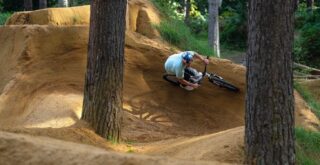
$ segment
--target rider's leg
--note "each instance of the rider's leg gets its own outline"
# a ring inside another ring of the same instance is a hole
[[[186,80],[192,83],[198,83],[198,80],[201,78],[202,74],[202,73],[197,71],[196,69],[190,67],[186,67],[188,68],[185,68],[185,72],[184,74],[185,80]]]

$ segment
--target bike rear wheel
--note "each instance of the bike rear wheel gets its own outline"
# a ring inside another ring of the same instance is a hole
[[[226,81],[221,77],[216,75],[210,75],[209,80],[212,83],[219,86],[220,87],[222,87],[234,92],[238,92],[239,90],[240,89],[230,83]]]
[[[169,82],[174,85],[179,86],[180,84],[178,80],[175,75],[165,74],[164,76],[163,74],[163,79]]]

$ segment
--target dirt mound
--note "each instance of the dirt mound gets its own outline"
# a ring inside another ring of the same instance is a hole
[[[81,7],[59,8],[51,8],[33,11],[17,12],[15,13],[7,20],[6,25],[21,25],[28,24],[49,25],[81,25],[85,24],[87,25],[89,24],[90,16],[90,6],[81,6]]]
[[[11,45],[0,55],[2,59],[13,58],[2,65],[4,71],[9,71],[13,73],[0,75],[2,79],[7,80],[2,86],[3,91],[0,96],[1,103],[0,112],[0,125],[32,127],[52,127],[56,128],[70,126],[78,120],[81,112],[83,84],[86,60],[88,26],[33,26],[9,26],[1,28],[0,33],[4,43]],[[244,100],[244,68],[225,60],[212,59],[209,71],[215,71],[241,88],[242,92],[236,94],[204,82],[203,86],[197,90],[192,92],[185,91],[173,86],[162,80],[163,64],[166,58],[171,53],[165,46],[140,35],[138,41],[135,37],[139,34],[133,34],[127,33],[126,48],[124,95],[124,109],[132,116],[138,118],[137,122],[143,121],[141,131],[146,132],[144,125],[149,125],[149,131],[158,132],[167,132],[170,136],[185,135],[198,135],[206,133],[211,133],[235,127],[243,124],[243,109],[239,108],[243,106]],[[123,133],[133,140],[159,140],[163,137],[147,133],[142,134],[137,137],[132,131],[131,125],[123,129],[129,131]],[[11,48],[18,45],[14,42],[21,42],[21,48]],[[128,116],[129,121],[134,120]],[[175,96],[171,97],[174,91]],[[21,50],[12,52],[11,50]],[[140,130],[138,126],[135,130]],[[229,104],[232,100],[233,104]]]
[[[55,25],[59,26],[64,25],[88,25],[90,21],[90,6],[79,6],[81,7],[59,8],[50,8],[41,10],[20,12],[15,13],[7,20],[6,25],[32,25],[30,24],[39,25]],[[151,2],[147,0],[128,0],[127,13],[126,19],[127,25],[126,25],[128,30],[137,32],[150,38],[154,38],[159,36],[159,34],[153,26],[160,23],[160,17],[158,12]]]
[[[238,164],[242,164],[244,161],[244,127],[239,127],[212,134],[190,138],[181,137],[181,138],[160,141],[152,143],[147,145],[143,144],[137,145],[136,150],[141,153],[144,153],[152,155],[156,155],[169,156],[174,158],[190,160],[203,160],[210,161],[214,160],[222,162]]]
[[[176,165],[197,165],[222,164],[219,162],[206,162],[202,161],[194,162],[180,160],[164,157],[151,156],[153,157],[134,154],[129,154],[110,152],[87,145],[77,144],[53,139],[45,137],[38,137],[2,132],[0,132],[0,147],[1,153],[0,160],[2,165],[21,164],[47,164],[58,165],[62,164],[66,165],[77,164],[101,164],[124,165],[130,164],[131,165],[165,165],[169,164]]]
[[[315,131],[319,131],[320,129],[320,122],[317,116],[315,115],[307,104],[299,94],[300,93],[295,92],[295,103],[296,101],[295,107],[296,125],[303,127],[307,129]]]

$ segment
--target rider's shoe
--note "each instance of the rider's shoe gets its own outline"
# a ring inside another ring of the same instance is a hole
[[[193,87],[184,85],[182,84],[180,84],[180,87],[186,90],[190,91],[194,89]]]

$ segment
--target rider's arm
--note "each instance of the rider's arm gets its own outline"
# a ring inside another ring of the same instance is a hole
[[[205,58],[201,55],[197,53],[195,53],[194,56],[195,57],[200,60],[204,62],[205,64],[209,64],[209,60]]]

